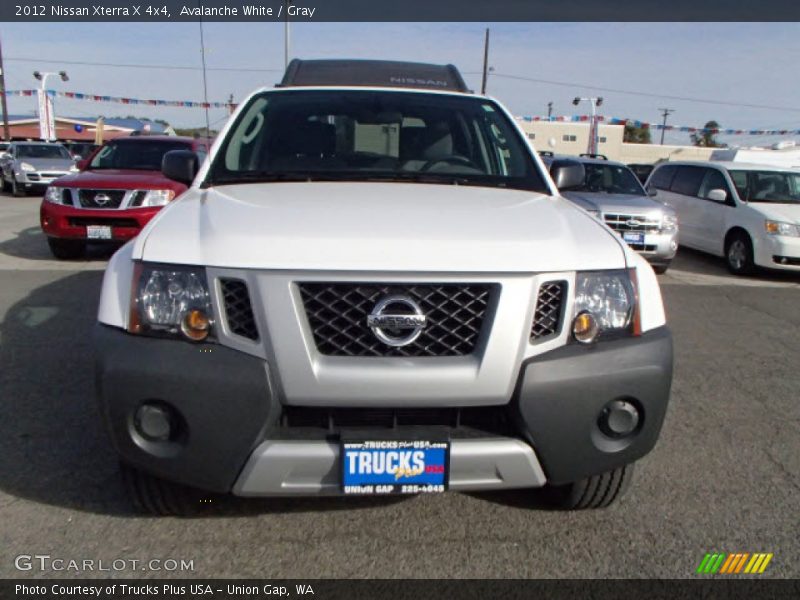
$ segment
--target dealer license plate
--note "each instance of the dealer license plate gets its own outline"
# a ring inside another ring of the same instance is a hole
[[[86,228],[86,235],[87,239],[93,239],[108,240],[112,239],[112,230],[111,226],[88,225]]]
[[[342,471],[342,489],[345,494],[408,494],[444,492],[447,488],[449,469],[449,441],[401,441],[397,440],[369,441],[342,441],[341,449]]]
[[[623,238],[626,243],[633,244],[644,244],[644,234],[639,232],[623,232]]]

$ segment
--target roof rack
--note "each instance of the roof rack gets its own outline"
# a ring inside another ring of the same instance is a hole
[[[607,156],[602,154],[592,153],[582,153],[578,155],[583,158],[589,158],[603,160],[608,160]]]
[[[543,157],[554,157],[554,152],[552,151],[538,151],[538,154]]]
[[[308,60],[294,59],[289,64],[282,80],[276,87],[323,86],[357,86],[413,88],[430,89],[471,93],[458,70],[453,64],[442,65],[408,62],[372,60]]]

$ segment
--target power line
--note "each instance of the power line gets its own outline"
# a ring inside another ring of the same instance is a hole
[[[203,67],[197,67],[185,65],[162,65],[142,64],[120,63],[109,63],[86,61],[75,61],[20,57],[5,57],[5,61],[40,63],[55,62],[68,65],[93,66],[115,67],[122,68],[156,69],[200,71]],[[241,67],[207,67],[207,71],[249,72],[282,73],[284,69],[272,69]]]
[[[540,79],[500,73],[494,72],[493,76],[509,79],[544,84],[575,88],[581,88],[623,94],[654,98],[675,100],[731,106],[796,112],[800,112],[800,108],[796,108],[781,106],[741,103],[719,100],[662,94],[656,94],[631,90],[604,87],[582,83],[578,83]]]

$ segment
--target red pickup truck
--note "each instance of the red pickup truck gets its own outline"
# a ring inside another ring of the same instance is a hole
[[[53,255],[61,260],[83,256],[88,242],[123,242],[135,237],[149,220],[165,205],[186,190],[186,186],[163,176],[161,172],[162,157],[170,150],[191,150],[197,153],[200,163],[205,158],[210,144],[209,140],[170,136],[134,136],[115,139],[104,144],[87,159],[78,163],[79,172],[55,180],[46,190],[40,210],[40,222]]]

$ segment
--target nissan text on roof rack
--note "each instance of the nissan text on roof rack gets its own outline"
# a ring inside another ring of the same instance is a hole
[[[164,156],[163,174],[191,186],[113,256],[105,273],[95,334],[98,398],[133,499],[144,509],[163,514],[191,512],[209,491],[247,497],[299,495],[401,494],[539,488],[550,501],[569,509],[608,506],[623,494],[631,479],[633,463],[654,448],[667,409],[672,375],[672,345],[656,277],[647,262],[589,214],[558,196],[556,185],[505,108],[493,99],[469,93],[455,67],[372,61],[294,61],[279,87],[259,89],[242,103],[215,142],[202,168],[191,151],[171,151]],[[573,165],[553,170],[552,177],[565,185],[583,180],[583,167]]]

